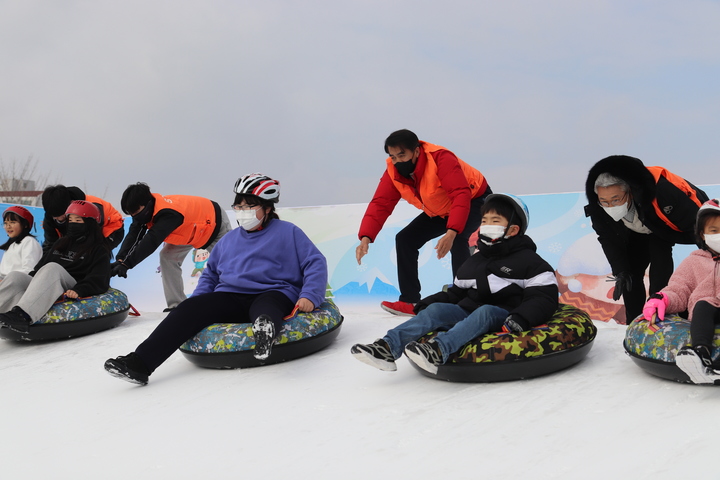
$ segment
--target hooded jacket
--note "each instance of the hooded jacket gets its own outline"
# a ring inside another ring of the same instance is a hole
[[[615,222],[598,203],[598,196],[594,189],[595,181],[601,173],[608,173],[628,183],[637,214],[641,222],[655,235],[664,240],[673,244],[695,244],[694,225],[698,209],[708,198],[705,192],[683,179],[660,167],[647,167],[637,158],[617,154],[601,160],[590,169],[586,183],[586,195],[589,203],[585,208],[585,214],[591,218],[593,228],[615,275],[628,270],[628,246],[630,231],[621,220]]]
[[[558,286],[552,267],[536,253],[536,246],[529,236],[517,235],[491,246],[478,242],[478,252],[465,261],[458,271],[453,285],[445,292],[440,292],[424,299],[419,303],[427,305],[438,302],[457,304],[470,312],[485,304],[492,305],[505,309],[516,318],[525,330],[546,323],[558,308]]]
[[[677,313],[685,310],[689,311],[689,319],[692,320],[693,311],[697,301],[705,301],[716,307],[720,307],[720,262],[707,250],[699,249],[694,251],[684,259],[672,276],[667,286],[661,290],[668,300],[667,313]]]

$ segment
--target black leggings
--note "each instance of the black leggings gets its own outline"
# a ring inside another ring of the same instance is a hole
[[[151,373],[168,358],[186,341],[205,328],[215,323],[251,323],[261,314],[268,315],[274,323],[276,333],[280,331],[284,317],[291,313],[295,304],[282,292],[270,291],[260,294],[247,294],[220,292],[214,292],[191,297],[182,302],[161,322],[147,339],[138,346],[135,352],[143,361]]]
[[[628,260],[628,272],[632,280],[632,290],[623,294],[623,298],[626,314],[627,324],[642,314],[643,307],[649,294],[653,294],[659,291],[667,285],[674,269],[672,254],[673,243],[668,242],[654,234],[641,234],[631,231],[628,234],[627,256]],[[645,291],[644,280],[645,272],[648,266],[650,267],[649,274],[649,293]]]
[[[692,347],[705,346],[712,350],[713,341],[716,324],[720,323],[720,308],[715,307],[706,301],[698,301],[693,308],[691,326],[690,325]]]

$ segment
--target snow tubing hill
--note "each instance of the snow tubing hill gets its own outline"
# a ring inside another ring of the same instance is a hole
[[[123,322],[127,317],[130,306],[126,295],[121,291],[112,288],[103,294],[75,300],[69,300],[56,303],[39,321],[31,325],[28,333],[19,333],[6,328],[0,328],[0,338],[11,340],[37,341],[46,340],[54,340],[87,335],[112,328]]]
[[[628,327],[624,342],[625,351],[635,363],[649,373],[659,377],[683,383],[693,383],[685,373],[675,365],[675,355],[680,348],[691,344],[690,337],[690,321],[675,315],[666,315],[665,319],[655,324],[658,330],[654,331],[649,328],[649,323],[641,316],[635,320]],[[716,328],[713,343],[712,356],[715,363],[720,355],[720,328]]]
[[[299,313],[286,320],[276,339],[270,357],[263,361],[255,359],[252,353],[255,345],[251,323],[222,323],[214,324],[204,329],[180,347],[181,352],[193,363],[199,366],[209,368],[244,368],[278,363],[294,359],[314,353],[332,343],[339,333],[343,319],[337,307],[331,299],[327,300],[312,312],[306,313]]]
[[[560,304],[556,312],[547,324],[519,334],[490,333],[469,342],[449,358],[447,363],[439,366],[436,374],[432,374],[411,363],[420,373],[433,378],[456,382],[493,382],[515,380],[536,377],[564,369],[581,361],[591,349],[597,330],[586,312],[569,305]],[[435,337],[438,332],[431,332],[418,340],[424,343]]]

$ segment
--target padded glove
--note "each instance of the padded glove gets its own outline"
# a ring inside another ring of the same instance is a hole
[[[643,307],[643,317],[649,322],[654,324],[653,315],[657,314],[657,318],[659,321],[663,321],[668,303],[667,297],[663,293],[659,292],[650,296],[650,297]]]
[[[515,334],[525,331],[524,327],[520,324],[516,315],[512,314],[505,319],[503,326],[503,330]]]
[[[120,261],[116,261],[111,264],[111,276],[117,276],[127,278],[127,272],[128,268],[125,264]]]
[[[426,303],[421,300],[414,305],[413,310],[416,315],[429,306],[430,305]]]
[[[615,288],[613,294],[613,300],[618,301],[624,292],[628,292],[632,290],[632,280],[629,274],[625,272],[621,272],[610,278],[615,281]]]

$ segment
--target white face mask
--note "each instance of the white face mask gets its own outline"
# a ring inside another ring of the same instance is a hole
[[[261,219],[257,218],[255,210],[235,210],[236,219],[237,219],[239,226],[248,231],[255,229],[261,223]]]
[[[706,245],[716,253],[720,253],[720,234],[704,234],[703,236]]]
[[[498,243],[498,240],[502,238],[506,232],[506,227],[501,225],[481,225],[479,229],[480,240],[487,245],[492,245]],[[489,241],[481,237],[487,237],[492,241]]]
[[[618,221],[627,215],[628,211],[628,204],[627,203],[618,206],[610,207],[602,207],[605,211],[614,221]]]

